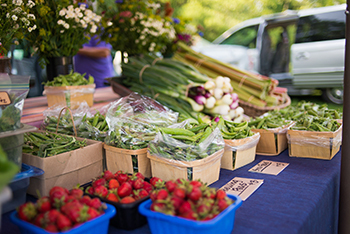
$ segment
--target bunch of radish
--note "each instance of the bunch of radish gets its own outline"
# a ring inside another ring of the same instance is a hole
[[[40,197],[35,203],[29,202],[21,205],[17,208],[18,216],[21,220],[29,222],[39,227],[51,232],[67,231],[103,214],[107,206],[98,198],[91,198],[87,195],[83,195],[83,191],[79,188],[75,188],[70,191],[63,187],[55,186],[50,191],[48,196]]]
[[[190,181],[183,179],[178,179],[176,180],[170,180],[165,182],[164,188],[153,190],[150,196],[152,203],[150,209],[153,211],[160,212],[165,214],[177,216],[188,219],[201,221],[210,220],[214,218],[229,206],[235,202],[228,197],[225,191],[218,189],[208,187],[199,180]]]
[[[244,111],[242,107],[239,107],[238,99],[238,95],[234,92],[232,87],[230,78],[226,77],[219,76],[215,79],[209,80],[205,83],[203,85],[190,88],[188,96],[194,100],[198,106],[198,109],[195,111],[202,111],[213,116],[221,116],[225,119],[237,122],[241,122],[243,119],[243,113]]]

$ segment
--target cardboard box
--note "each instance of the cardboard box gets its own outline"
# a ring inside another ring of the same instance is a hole
[[[252,129],[252,132],[259,133],[260,133],[260,137],[256,150],[256,154],[259,154],[269,156],[274,156],[278,155],[283,151],[288,148],[288,144],[286,134],[288,130],[294,123],[290,123],[282,128],[268,129]]]
[[[41,196],[46,196],[52,187],[56,186],[60,186],[71,189],[79,184],[81,185],[90,181],[94,178],[101,175],[103,171],[103,153],[102,142],[95,141],[87,139],[87,146],[68,152],[45,158],[40,157],[28,154],[23,154],[22,159],[23,163],[37,167],[44,170],[44,174],[37,177],[30,178],[30,184],[28,188],[27,193],[37,197],[37,189]],[[75,138],[82,141],[82,138]]]
[[[158,177],[165,181],[170,180],[174,180],[180,178],[195,180],[199,179],[203,182],[208,184],[208,185],[213,183],[219,179],[221,159],[225,150],[223,149],[205,158],[198,160],[188,162],[184,161],[173,160],[157,156],[151,155],[147,152],[147,156],[150,160],[151,163],[152,177]]]
[[[79,103],[86,101],[89,106],[92,107],[93,105],[93,97],[95,90],[95,84],[89,84],[91,85],[71,86],[62,86],[58,87],[54,86],[45,86],[44,89],[44,94],[46,95],[48,104],[49,107],[54,105],[57,104],[65,104],[69,107],[73,108],[74,109],[78,107]]]
[[[331,160],[335,155],[339,151],[342,140],[342,124],[337,131],[333,132],[322,132],[308,131],[288,130],[287,134],[288,142],[289,156],[294,157],[313,158],[318,159]]]
[[[150,161],[147,156],[147,148],[136,150],[130,150],[114,147],[106,144],[102,144],[105,150],[106,159],[106,163],[107,169],[114,173],[120,170],[124,172],[127,172],[132,174],[138,171],[138,172],[142,173],[145,177],[151,177],[151,166]],[[134,163],[132,162],[134,158]]]
[[[255,160],[256,152],[256,148],[260,138],[260,133],[255,133],[253,136],[241,139],[233,140],[224,140],[225,142],[225,148],[223,156],[221,160],[221,168],[227,169],[230,170],[234,170],[246,165],[254,161]]]

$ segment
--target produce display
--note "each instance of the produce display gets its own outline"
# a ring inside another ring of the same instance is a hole
[[[278,81],[274,79],[239,69],[230,65],[204,55],[193,50],[185,44],[181,42],[178,42],[179,49],[175,54],[173,58],[174,60],[181,61],[194,66],[200,72],[212,78],[219,76],[222,76],[230,78],[232,87],[238,95],[240,100],[254,105],[260,107],[265,107],[276,106],[285,103],[287,90],[283,88],[278,87]]]
[[[249,127],[253,128],[254,129],[267,129],[282,128],[287,125],[292,123],[292,120],[285,119],[280,115],[277,114],[275,110],[274,114],[271,113],[269,114],[264,115],[260,117],[257,117],[253,119],[248,123]]]
[[[220,129],[223,139],[228,140],[241,139],[252,136],[255,134],[252,132],[248,122],[246,121],[240,123],[236,123],[225,119],[222,117],[220,117],[218,122],[217,123],[217,127]]]
[[[150,154],[165,158],[183,161],[192,161],[202,159],[207,157],[224,148],[224,142],[219,129],[209,124],[203,123],[196,125],[190,125],[186,120],[182,123],[173,125],[166,128],[159,128],[159,131],[153,141],[149,142],[148,149]]]
[[[176,180],[170,180],[165,182],[165,187],[154,191],[151,193],[150,197],[152,201],[151,208],[152,211],[160,212],[169,215],[178,216],[187,219],[205,221],[210,220],[214,218],[229,206],[235,202],[232,199],[228,198],[225,191],[218,189],[208,187],[199,180],[190,181],[183,179],[178,179]]]
[[[38,156],[43,158],[52,156],[78,149],[83,147],[87,145],[86,140],[78,141],[75,137],[66,135],[58,134],[51,132],[45,131],[47,132],[32,132],[24,133],[24,138],[23,153],[25,153]]]
[[[83,85],[94,84],[94,79],[91,75],[87,80],[84,76],[85,76],[85,73],[83,74],[71,71],[69,74],[63,75],[62,74],[57,77],[55,77],[52,81],[48,81],[43,85],[47,86],[78,86]]]
[[[314,117],[310,115],[309,115],[304,118],[297,121],[295,125],[290,128],[292,130],[302,130],[309,131],[328,132],[333,132],[337,130],[341,125],[341,123],[336,120],[322,117]]]
[[[156,135],[157,128],[171,125],[177,121],[178,114],[148,97],[140,95],[136,93],[133,93],[128,96],[122,98],[111,104],[106,114],[106,119],[110,130],[104,141],[107,145],[114,146],[118,148],[134,150],[146,148],[150,140],[153,140]]]
[[[237,109],[238,105],[238,96],[232,88],[229,77],[218,76],[212,79],[207,76],[202,74],[193,67],[182,62],[169,59],[160,59],[155,56],[144,56],[140,57],[134,57],[130,58],[128,63],[122,64],[123,74],[126,78],[122,82],[133,91],[147,96],[152,97],[164,105],[179,113],[182,119],[197,118],[199,112],[212,118],[221,115],[227,119],[239,122],[243,120],[243,109]]]
[[[27,202],[21,205],[17,209],[18,218],[50,232],[60,232],[67,231],[104,214],[104,210],[106,209],[106,205],[97,198],[91,198],[86,195],[84,197],[83,191],[78,188],[69,191],[65,188],[56,186],[50,190],[49,196],[39,198],[35,203],[31,202]]]

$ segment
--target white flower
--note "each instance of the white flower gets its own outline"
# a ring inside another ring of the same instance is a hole
[[[38,27],[36,25],[33,25],[32,30],[34,30]]]
[[[63,25],[66,29],[70,29],[68,28],[70,27],[68,23],[66,23]]]
[[[95,25],[94,24],[90,30],[91,33],[96,33],[97,29],[97,26]]]
[[[28,13],[27,18],[31,20],[35,20],[35,15],[33,14],[29,14]]]
[[[156,45],[155,41],[154,43],[153,41],[150,45],[151,47],[155,47]]]
[[[113,23],[112,22],[108,22],[107,25],[108,27],[113,25]]]
[[[74,10],[77,14],[80,13],[81,13],[81,9],[79,8],[75,8]]]
[[[137,44],[140,42],[139,39],[136,39],[135,42]]]
[[[75,18],[75,22],[78,23],[80,22],[79,18]]]
[[[80,18],[82,18],[84,16],[83,13],[80,12],[76,15]]]
[[[86,9],[86,5],[84,4],[82,4],[78,7],[82,10],[85,10]]]
[[[6,16],[6,18],[10,18],[10,13],[7,13]]]
[[[86,25],[86,22],[84,20],[80,20],[81,25]]]
[[[57,21],[58,26],[59,25],[63,25],[65,22],[64,21],[60,19],[60,20]]]
[[[70,5],[67,7],[68,11],[74,11],[74,6],[72,5]]]
[[[16,15],[12,15],[11,19],[12,17],[12,20],[17,21],[18,17]]]
[[[35,4],[32,0],[29,0],[27,4],[28,7],[31,8],[36,5]]]
[[[2,7],[6,7],[8,5],[6,3],[2,3],[1,5]]]
[[[66,13],[66,9],[64,8],[60,10],[59,13],[60,16],[64,16]]]
[[[60,30],[61,35],[63,32],[64,34],[64,30]]]
[[[33,30],[32,27],[28,27],[28,31],[31,32]]]
[[[14,0],[12,1],[14,5],[21,6],[23,3],[23,1],[21,0]]]
[[[142,44],[143,46],[146,45],[146,41],[143,41]]]

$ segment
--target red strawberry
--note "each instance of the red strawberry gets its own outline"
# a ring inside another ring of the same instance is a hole
[[[198,180],[193,180],[195,181],[190,181],[190,183],[189,184],[195,187],[200,187],[204,184],[202,182]]]
[[[216,194],[216,198],[217,200],[224,199],[226,196],[226,192],[222,190],[218,189],[220,190],[217,190]]]
[[[190,202],[186,201],[184,201],[181,205],[178,210],[179,212],[179,214],[184,214],[192,211],[192,207]]]
[[[140,189],[144,187],[144,180],[140,178],[138,178],[134,180],[133,179],[132,184],[133,188],[136,190]]]
[[[49,197],[45,196],[40,198],[39,198],[36,203],[36,207],[39,213],[43,213],[50,210],[51,209],[51,205]]]
[[[70,191],[69,195],[70,195],[77,199],[80,199],[84,194],[83,190],[79,188],[74,188]]]
[[[162,213],[164,212],[166,208],[166,204],[164,203],[157,202],[153,202],[151,205],[150,209],[153,211],[162,212]]]
[[[160,189],[157,194],[157,195],[156,199],[159,200],[164,200],[168,197],[168,193],[167,190],[163,189]]]
[[[94,191],[94,195],[104,198],[108,195],[108,190],[105,186],[101,185],[96,187],[95,187]]]
[[[119,202],[119,200],[117,196],[113,193],[109,193],[106,198],[108,200],[114,202]]]
[[[225,200],[227,199],[221,199],[217,201],[217,204],[220,212],[227,208],[229,205],[229,203]]]
[[[188,179],[180,178],[178,178],[178,180],[177,178],[175,182],[180,185],[183,184],[184,184],[188,181],[190,181]]]
[[[104,170],[103,177],[103,178],[107,180],[107,181],[115,177],[113,173],[111,171],[107,170],[105,172]]]
[[[48,224],[47,226],[46,224],[45,230],[49,232],[58,232],[59,231],[57,226],[54,224]]]
[[[72,223],[70,219],[66,216],[63,214],[59,214],[56,221],[57,226],[60,231],[64,231],[68,230],[72,227]]]
[[[54,207],[59,209],[63,204],[67,202],[68,198],[68,193],[67,193],[63,190],[57,190],[50,195],[50,199],[51,203]]]
[[[149,194],[151,192],[153,188],[151,184],[146,181],[144,181],[144,184],[143,189],[145,189]]]
[[[91,197],[87,195],[84,195],[80,200],[79,199],[80,203],[88,205],[90,203],[91,199]]]
[[[112,180],[109,180],[108,184],[108,188],[111,189],[115,189],[119,187],[120,185],[118,181],[119,180],[114,179],[110,179]]]
[[[101,186],[105,186],[106,182],[107,181],[103,178],[99,178],[101,179],[98,179],[94,181],[93,180],[92,187],[96,188],[95,187]]]
[[[170,193],[172,193],[177,186],[177,184],[172,180],[170,180],[166,182],[165,185],[165,186],[169,192]]]
[[[129,184],[131,183],[125,182],[124,183],[123,182],[117,190],[117,193],[119,197],[124,198],[122,197],[129,196],[132,192],[132,186]]]
[[[178,216],[188,219],[193,220],[197,220],[198,215],[193,211],[192,210],[191,211],[184,213],[182,213]]]
[[[87,220],[89,216],[87,213],[89,207],[85,205],[81,206],[83,207],[79,206],[71,206],[66,210],[65,210],[64,214],[74,223],[79,223],[87,221]]]
[[[187,195],[187,197],[191,200],[195,202],[199,200],[202,196],[202,193],[200,188],[198,187],[192,187],[192,189],[190,191]]]
[[[100,210],[104,209],[106,205],[104,203],[103,204],[99,198],[95,198],[91,199],[91,200],[88,205],[89,206],[98,210]]]
[[[114,174],[115,179],[119,174],[122,174],[124,172],[120,170],[118,171]]]
[[[55,186],[51,188],[49,192],[49,197],[51,197],[54,192],[59,191],[63,193],[68,194],[69,192],[67,189],[59,186]]]
[[[19,206],[17,210],[18,211],[18,215],[20,219],[25,221],[29,222],[33,220],[37,214],[37,211],[35,206],[34,203],[30,202],[28,202]]]
[[[91,207],[89,207],[87,212],[88,216],[88,219],[86,220],[90,220],[99,216],[100,214],[97,210]]]
[[[124,173],[120,173],[117,177],[117,179],[120,184],[120,185],[129,180],[129,176],[128,175]]]
[[[181,199],[177,197],[171,197],[171,200],[170,200],[175,210],[178,210],[181,205],[182,204],[184,200]]]
[[[75,208],[79,208],[79,209],[83,207],[83,204],[81,203],[77,200],[73,200],[73,201],[68,202],[61,207],[60,210],[62,213],[67,214],[68,210],[69,210],[74,207]]]
[[[145,189],[141,189],[137,191],[138,195],[137,193],[138,199],[140,199],[148,196],[149,194]]]
[[[45,226],[45,222],[44,213],[39,213],[35,218],[33,222],[33,224],[39,227],[43,228]]]
[[[94,193],[94,187],[90,186],[86,189],[86,191],[87,193],[93,195]]]
[[[136,177],[141,179],[144,180],[145,178],[145,177],[141,172],[137,172],[135,175]]]
[[[135,199],[134,198],[130,196],[125,196],[127,197],[123,197],[120,201],[120,203],[126,204],[127,203],[131,203],[135,202]]]
[[[209,188],[207,187],[203,192],[203,197],[211,199],[215,199],[216,197],[216,189],[214,188]]]
[[[197,213],[201,219],[205,217],[209,214],[210,210],[210,207],[208,205],[204,204],[200,204],[197,208]]]
[[[176,188],[175,188],[173,192],[173,196],[175,196],[179,198],[184,199],[186,196],[186,192],[184,188],[178,187]]]
[[[157,177],[152,177],[150,180],[150,184],[154,187],[158,188],[163,187],[164,184],[162,179],[161,179]]]
[[[55,224],[56,222],[56,220],[58,216],[61,213],[58,210],[54,209],[48,211],[44,214],[45,222],[48,224]]]
[[[152,190],[150,193],[150,198],[153,202],[157,200],[157,198],[158,190]]]

